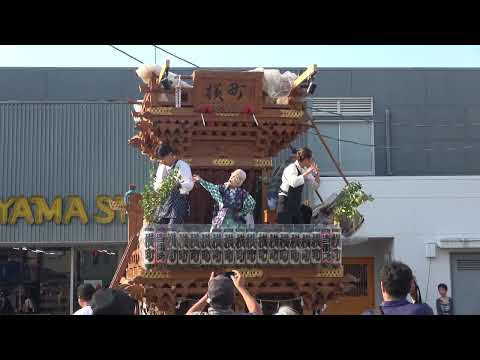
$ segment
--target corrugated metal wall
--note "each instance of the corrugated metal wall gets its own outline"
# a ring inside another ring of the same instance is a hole
[[[149,163],[137,150],[127,144],[128,139],[134,134],[133,121],[130,115],[130,106],[124,103],[93,102],[89,103],[11,103],[0,103],[0,140],[2,152],[0,154],[0,200],[5,201],[12,196],[25,196],[42,195],[50,205],[55,196],[61,196],[63,200],[63,212],[65,212],[67,195],[79,195],[82,200],[89,218],[88,224],[83,225],[75,217],[69,225],[58,225],[50,221],[40,225],[27,225],[22,218],[14,225],[0,225],[0,243],[51,243],[126,242],[127,224],[121,224],[117,216],[111,224],[94,224],[93,215],[96,211],[95,200],[97,195],[123,195],[130,183],[136,183],[141,189],[148,174]]]

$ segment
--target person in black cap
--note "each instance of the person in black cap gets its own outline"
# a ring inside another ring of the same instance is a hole
[[[208,291],[200,300],[189,309],[186,315],[247,315],[245,314],[259,315],[263,314],[260,304],[255,299],[248,291],[245,286],[244,279],[238,271],[233,270],[234,276],[230,275],[230,278],[224,275],[216,275],[212,271],[208,286]],[[234,312],[232,308],[234,304],[235,296],[235,287],[243,298],[248,309],[249,313]],[[207,312],[202,311],[208,303],[210,306]]]
[[[109,288],[96,291],[92,298],[91,305],[93,313],[92,315],[135,315],[136,301],[125,292],[117,289],[116,289]]]

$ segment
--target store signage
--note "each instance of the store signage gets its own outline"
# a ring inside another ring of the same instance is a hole
[[[50,222],[54,223],[58,225],[65,224],[69,224],[76,221],[84,225],[92,221],[98,224],[109,224],[113,222],[116,217],[123,225],[126,221],[126,217],[125,212],[119,210],[115,211],[110,208],[109,201],[112,200],[123,204],[123,196],[117,196],[97,195],[95,204],[96,210],[93,214],[88,214],[82,201],[79,196],[68,196],[65,198],[58,196],[53,199],[50,204],[43,196],[33,196],[29,197],[21,196],[11,197],[0,201],[0,225],[12,225],[17,224],[20,220],[31,225],[38,225]]]

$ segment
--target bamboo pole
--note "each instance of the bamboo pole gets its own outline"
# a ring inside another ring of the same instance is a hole
[[[335,166],[337,170],[343,179],[346,185],[350,185],[346,177],[337,161],[333,155],[328,145],[325,141],[318,128],[316,124],[310,119],[311,126],[315,129],[316,133],[326,150],[328,154]]]

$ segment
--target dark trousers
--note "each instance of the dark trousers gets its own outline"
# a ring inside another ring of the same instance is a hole
[[[283,196],[279,196],[278,200],[277,213],[277,222],[280,224],[310,224],[312,216],[312,209],[307,206],[302,204],[297,208],[293,208],[289,209],[287,202],[287,197]]]
[[[300,209],[300,205],[297,210],[289,204],[287,200],[289,198],[285,196],[278,196],[277,213],[277,222],[280,224],[301,224],[302,222],[301,214]]]
[[[177,191],[176,193],[172,193],[165,203],[165,204],[157,208],[154,217],[154,223],[161,224],[183,224],[186,217],[188,217],[190,209],[187,195],[180,195]]]

